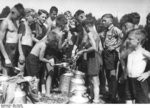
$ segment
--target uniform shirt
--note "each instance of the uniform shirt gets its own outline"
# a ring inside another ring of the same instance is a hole
[[[128,55],[127,66],[127,73],[129,77],[134,78],[138,77],[143,73],[144,73],[146,67],[147,61],[142,52],[144,49],[142,48],[137,49],[139,50],[134,51]]]
[[[112,47],[113,47],[117,44],[118,44],[119,41],[118,40],[120,37],[122,39],[123,38],[123,34],[121,30],[116,27],[112,24],[113,25],[110,25],[107,32],[106,33],[105,37],[104,46],[106,49]]]

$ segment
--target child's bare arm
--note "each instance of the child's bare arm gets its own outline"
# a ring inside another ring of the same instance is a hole
[[[137,79],[140,81],[145,81],[150,75],[150,69],[149,71],[142,73],[142,75]],[[150,60],[150,52],[146,50],[143,50],[143,54],[146,58],[146,59]]]
[[[146,59],[150,60],[150,52],[146,50],[143,50],[143,54],[146,58]]]

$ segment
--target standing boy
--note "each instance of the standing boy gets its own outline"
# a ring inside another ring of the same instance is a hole
[[[145,72],[145,69],[147,64],[147,60],[150,60],[150,52],[149,52],[142,47],[144,43],[146,38],[146,34],[144,30],[139,29],[135,29],[135,30],[130,31],[128,35],[128,45],[130,49],[134,49],[133,50],[128,56],[127,61],[126,70],[123,70],[127,72],[127,80],[125,88],[125,91],[126,103],[149,103],[150,101],[148,97],[148,84],[146,79],[150,76],[150,71]]]
[[[106,28],[107,30],[104,41],[104,50],[103,52],[104,64],[106,75],[108,82],[109,92],[111,101],[114,102],[116,101],[117,83],[116,75],[117,65],[119,58],[118,52],[119,52],[118,50],[122,42],[123,35],[122,31],[113,25],[113,18],[112,14],[106,14],[102,16],[102,22]]]
[[[18,21],[23,17],[25,13],[24,12],[24,8],[22,4],[16,4],[11,10],[9,14],[3,22],[2,21],[0,32],[0,46],[1,52],[4,58],[4,69],[6,69],[6,71],[4,71],[7,75],[12,76],[16,74],[12,71],[12,68],[9,68],[13,66],[13,67],[17,66],[18,62],[18,33],[17,35],[18,29]],[[20,59],[22,59],[21,57]]]

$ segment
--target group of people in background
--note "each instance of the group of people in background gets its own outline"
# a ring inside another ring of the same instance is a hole
[[[118,28],[114,23],[114,17],[111,13],[107,13],[102,16],[98,23],[102,23],[102,27],[99,28],[92,17],[86,17],[86,13],[80,9],[76,11],[74,15],[68,10],[62,14],[58,14],[58,8],[54,6],[50,7],[50,11],[48,12],[43,9],[39,9],[37,13],[34,9],[25,8],[22,4],[18,3],[13,7],[8,15],[2,22],[0,26],[0,49],[1,55],[0,59],[1,65],[1,73],[10,76],[14,76],[17,74],[13,70],[14,67],[19,67],[23,73],[24,76],[31,76],[37,78],[40,86],[35,91],[40,99],[40,94],[45,94],[45,96],[50,97],[52,89],[59,84],[60,70],[54,66],[57,63],[68,60],[72,58],[78,54],[79,58],[76,63],[78,70],[86,74],[85,82],[87,88],[92,88],[89,94],[91,98],[91,103],[103,103],[100,95],[108,98],[110,103],[150,103],[150,98],[149,94],[150,82],[149,78],[150,74],[150,51],[150,14],[147,15],[145,28],[139,25],[140,20],[140,16],[138,12],[133,12],[125,15],[121,17]]]

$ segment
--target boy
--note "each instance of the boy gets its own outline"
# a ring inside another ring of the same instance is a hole
[[[78,54],[88,53],[87,54],[87,75],[88,75],[93,88],[92,89],[94,95],[93,99],[93,103],[100,103],[99,94],[99,72],[102,65],[102,61],[100,53],[101,53],[102,49],[101,41],[96,30],[94,28],[94,20],[92,19],[86,19],[83,23],[85,29],[88,34],[86,37],[86,35],[83,37],[85,41],[84,40],[85,44],[84,47],[86,48],[82,50],[77,53]]]
[[[49,17],[47,19],[45,23],[47,26],[47,28],[48,30],[52,30],[56,25],[56,19],[58,12],[58,8],[54,6],[53,5],[50,9],[49,13]]]
[[[63,30],[65,29],[67,24],[67,20],[63,14],[61,14],[57,16],[56,21],[56,25],[52,30],[53,33],[57,34],[55,38],[57,39],[57,47],[56,44],[54,48],[54,45],[52,45],[47,48],[45,57],[48,59],[49,59],[53,60],[54,63],[54,57],[56,61],[56,59],[59,59],[61,58],[60,51],[61,47],[62,49],[62,37],[64,34]],[[46,96],[48,97],[50,96],[50,92],[52,83],[52,78],[55,77],[54,71],[54,67],[50,66],[47,62],[46,65],[46,70],[45,68],[46,73],[45,71],[46,75],[45,73],[46,79]],[[48,31],[48,35],[47,33],[48,37],[50,35]],[[54,80],[56,80],[55,78]]]
[[[20,53],[19,62],[19,66],[22,67],[23,70],[21,71],[24,71],[24,64],[25,60],[30,52],[32,48],[33,44],[32,36],[32,32],[30,28],[30,24],[33,23],[34,13],[35,13],[34,10],[33,10],[29,9],[31,10],[26,10],[26,15],[24,19],[22,19],[21,23],[18,30],[19,42],[19,53],[20,51],[19,55]],[[20,59],[21,58],[23,59]]]
[[[32,76],[37,78],[38,80],[40,76],[39,77],[39,73],[41,69],[41,62],[48,63],[51,65],[53,65],[53,61],[49,60],[45,58],[44,57],[46,48],[49,46],[53,47],[54,45],[54,47],[57,46],[56,33],[52,32],[50,32],[48,36],[43,40],[42,40],[35,45],[32,49],[26,60],[26,64],[27,76]]]
[[[17,35],[18,27],[18,22],[23,16],[24,18],[24,14],[25,14],[23,5],[19,3],[20,4],[17,4],[12,8],[10,13],[8,15],[3,21],[0,28],[0,47],[2,55],[4,59],[4,69],[7,69],[3,71],[5,75],[5,71],[8,76],[14,76],[15,74],[12,70],[12,68],[9,68],[13,66],[13,67],[17,66],[18,60],[18,33]]]
[[[46,18],[47,20],[48,12],[46,10],[40,9],[38,11],[38,17],[37,21],[30,25],[32,31],[34,35],[33,37],[33,41],[36,43],[43,39],[46,35],[47,31],[47,29],[44,24],[45,24]]]
[[[103,44],[104,48],[103,55],[104,60],[104,64],[106,75],[107,80],[108,82],[108,86],[110,95],[110,99],[114,104],[116,101],[117,85],[117,81],[116,77],[117,73],[117,66],[119,58],[118,51],[119,53],[118,49],[119,49],[123,39],[123,35],[122,31],[113,25],[113,15],[111,14],[104,14],[102,17],[102,22],[108,31],[107,30],[106,34],[104,38],[104,42]]]
[[[146,38],[146,34],[144,30],[140,29],[137,29],[130,31],[128,35],[128,46],[131,50],[132,49],[134,50],[128,55],[126,69],[127,75],[127,79],[126,83],[125,90],[126,103],[134,103],[135,100],[135,103],[149,103],[150,101],[148,97],[148,87],[147,80],[146,80],[150,75],[150,71],[146,72],[144,72],[146,67],[147,61],[148,60],[150,60],[150,52],[149,52],[142,47]]]

